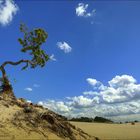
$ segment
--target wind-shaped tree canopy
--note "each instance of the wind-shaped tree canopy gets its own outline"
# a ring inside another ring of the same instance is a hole
[[[22,68],[25,69],[30,65],[31,68],[36,68],[34,67],[41,66],[41,67],[45,66],[45,63],[49,60],[49,56],[45,53],[45,51],[41,49],[41,45],[45,42],[48,36],[48,35],[44,30],[40,28],[32,30],[33,31],[28,31],[28,28],[23,24],[21,24],[20,27],[20,31],[24,34],[23,39],[21,38],[18,39],[20,43],[22,46],[22,47],[21,51],[25,53],[29,53],[30,57],[31,55],[31,60],[29,61],[28,62],[26,66]]]
[[[22,67],[22,71],[23,70],[29,67],[34,68],[38,67],[36,66],[44,67],[46,63],[49,59],[49,57],[43,49],[41,49],[42,44],[45,43],[48,36],[48,34],[41,28],[34,29],[30,31],[29,30],[24,23],[20,25],[20,30],[23,34],[23,38],[19,38],[18,40],[19,42],[22,46],[21,52],[26,53],[30,55],[30,59],[22,59],[16,62],[10,61],[5,61],[1,66],[0,64],[0,69],[2,73],[2,78],[0,78],[0,80],[2,83],[1,87],[2,91],[12,91],[12,86],[11,86],[9,81],[7,75],[6,76],[5,66],[9,64],[10,65],[18,65],[22,63],[25,63],[25,65],[26,66]]]

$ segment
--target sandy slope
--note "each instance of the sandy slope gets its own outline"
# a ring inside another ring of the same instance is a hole
[[[40,130],[34,130],[34,128],[33,127],[29,128],[28,126],[23,126],[22,122],[21,120],[21,124],[17,125],[14,125],[12,124],[17,122],[17,121],[14,117],[18,112],[22,111],[22,108],[15,104],[11,105],[8,104],[5,100],[1,100],[0,103],[0,115],[1,113],[0,118],[0,138],[1,140],[6,139],[42,139],[45,137],[38,131]],[[51,133],[52,132],[47,131],[47,134],[48,138],[53,139],[62,139],[59,137],[55,134]],[[32,132],[27,132],[28,130],[29,129],[30,129],[30,131]]]
[[[101,139],[102,140],[140,140],[140,123],[137,123],[134,125],[129,124],[131,123],[127,124],[114,124],[98,123],[90,123],[74,122],[70,122],[74,125],[75,125],[80,128],[84,131],[91,135],[95,136]]]
[[[53,139],[58,140],[65,140],[63,139],[70,140],[80,140],[78,139],[85,140],[95,140],[95,138],[90,136],[82,131],[82,130],[75,127],[65,120],[65,118],[49,110],[37,105],[35,105],[28,103],[23,99],[13,99],[6,96],[4,97],[0,95],[0,140],[4,140],[8,139],[13,140],[18,140],[23,139],[21,140],[38,139],[45,140],[49,139],[49,140]]]

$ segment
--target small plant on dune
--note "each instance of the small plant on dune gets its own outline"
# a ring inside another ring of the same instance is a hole
[[[44,30],[40,28],[34,29],[30,31],[29,30],[24,23],[20,25],[20,30],[23,34],[23,38],[19,38],[18,40],[21,45],[22,45],[21,52],[26,53],[30,56],[29,59],[22,59],[18,61],[15,62],[11,61],[6,61],[0,65],[0,69],[2,73],[2,78],[0,78],[1,85],[0,87],[0,91],[3,92],[10,94],[13,94],[12,89],[12,85],[11,85],[5,69],[5,68],[7,65],[11,65],[16,66],[20,64],[25,64],[22,68],[23,71],[29,67],[34,69],[34,68],[38,67],[36,66],[44,67],[46,63],[49,59],[49,55],[45,53],[46,52],[42,49],[41,48],[42,44],[45,43],[48,36],[48,35]]]

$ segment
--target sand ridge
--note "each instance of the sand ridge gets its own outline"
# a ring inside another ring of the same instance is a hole
[[[82,130],[69,123],[66,119],[66,118],[51,111],[36,104],[29,103],[25,100],[21,98],[22,99],[17,99],[12,97],[6,96],[8,95],[4,96],[2,95],[4,94],[0,95],[0,140],[4,140],[8,139],[13,140],[18,140],[22,139],[26,140],[33,139],[52,140],[50,139],[60,140],[64,139],[69,140],[95,140],[95,137],[89,135]]]

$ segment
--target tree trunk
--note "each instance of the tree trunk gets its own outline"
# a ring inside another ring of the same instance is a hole
[[[14,65],[14,66],[18,65],[22,63],[23,63],[27,64],[21,69],[26,69],[30,63],[31,66],[33,66],[37,64],[29,60],[25,60],[23,59],[21,60],[20,60],[16,62],[9,61],[5,61],[0,67],[0,69],[2,73],[2,92],[6,94],[13,95],[11,96],[15,97],[13,91],[12,85],[10,83],[8,78],[6,74],[5,67],[7,65]]]
[[[2,72],[2,92],[7,94],[10,95],[15,95],[13,93],[12,86],[9,81],[8,76],[7,78],[6,72],[4,68],[5,67],[0,66],[2,67],[0,68]]]

